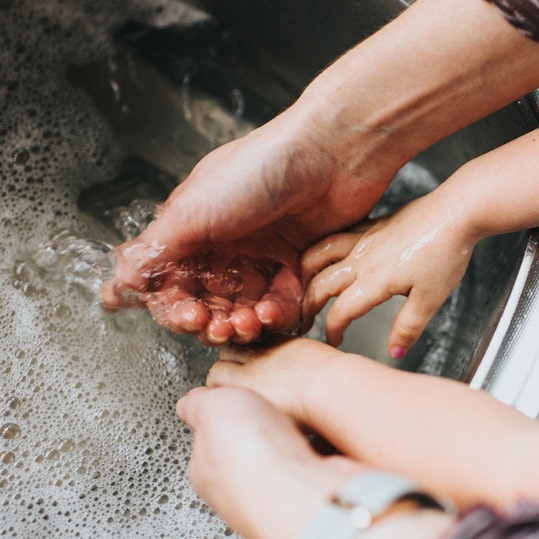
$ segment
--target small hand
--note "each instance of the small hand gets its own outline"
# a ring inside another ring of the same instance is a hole
[[[303,317],[305,329],[311,324],[314,317],[332,297],[338,296],[327,315],[326,332],[328,343],[337,346],[342,340],[345,329],[354,320],[395,295],[402,295],[408,298],[402,307],[393,325],[388,344],[390,354],[396,358],[402,357],[417,340],[430,320],[464,275],[475,244],[459,222],[458,209],[442,206],[435,201],[438,197],[432,193],[405,206],[389,217],[373,222],[368,229],[331,236],[312,247],[304,255],[302,263],[306,281],[310,280],[303,303]]]

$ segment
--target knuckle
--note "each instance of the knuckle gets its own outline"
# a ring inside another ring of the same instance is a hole
[[[425,325],[413,325],[407,324],[405,325],[401,325],[398,329],[398,334],[402,340],[409,343],[414,342],[419,338],[423,331]]]

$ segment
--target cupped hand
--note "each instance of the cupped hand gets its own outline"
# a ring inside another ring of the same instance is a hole
[[[208,154],[194,169],[189,178],[176,188],[160,210],[156,219],[138,238],[117,248],[112,255],[115,261],[114,277],[103,285],[101,294],[104,306],[110,311],[129,306],[147,306],[159,323],[179,333],[194,333],[206,344],[222,344],[228,341],[247,343],[255,340],[265,331],[288,332],[296,328],[300,317],[300,302],[303,292],[299,263],[301,252],[321,237],[351,224],[367,214],[384,191],[399,165],[382,170],[370,170],[359,176],[329,153],[324,140],[328,135],[311,120],[291,110],[246,136],[223,146]],[[353,205],[344,202],[355,194],[358,199]]]
[[[297,327],[300,315],[300,304],[303,294],[303,288],[298,276],[298,253],[277,237],[267,232],[257,232],[242,240],[226,242],[182,259],[155,261],[162,253],[156,242],[149,245],[136,241],[121,247],[123,251],[116,269],[116,278],[102,286],[102,300],[105,307],[114,310],[121,306],[145,306],[151,313],[157,322],[177,333],[189,333],[197,335],[202,342],[208,345],[219,345],[228,341],[241,342],[250,342],[260,337],[263,331],[288,332]],[[117,289],[118,278],[149,259],[154,261],[153,269],[148,269],[146,282],[137,288]],[[159,253],[153,259],[152,251]]]
[[[326,315],[326,341],[336,347],[341,343],[345,330],[351,322],[395,295],[408,296],[395,319],[387,345],[393,358],[402,358],[420,336],[428,323],[464,275],[476,241],[466,229],[466,222],[459,214],[458,207],[445,202],[436,191],[405,206],[389,217],[372,222],[370,226],[363,225],[359,232],[344,233],[328,237],[305,252],[302,262],[305,278],[309,283],[303,303],[303,318],[306,329],[331,297],[338,296]]]
[[[361,470],[362,466],[352,460],[337,456],[323,458],[316,454],[290,417],[253,392],[236,388],[197,388],[178,401],[177,413],[194,431],[194,444],[189,466],[189,478],[195,490],[230,526],[244,537],[251,539],[295,538],[308,521],[320,510],[346,479]]]

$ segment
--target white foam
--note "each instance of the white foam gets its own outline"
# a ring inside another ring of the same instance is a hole
[[[94,182],[114,178],[122,154],[111,131],[82,90],[69,85],[65,76],[66,66],[96,61],[112,54],[111,32],[127,19],[147,20],[158,25],[196,21],[204,15],[181,3],[152,0],[104,1],[20,0],[0,3],[0,34],[7,40],[0,50],[2,69],[0,88],[0,190],[2,209],[0,224],[0,426],[11,423],[21,429],[17,437],[0,436],[0,537],[206,538],[227,536],[231,533],[194,495],[185,476],[192,435],[174,415],[175,400],[200,381],[209,352],[189,340],[176,338],[156,326],[144,312],[127,312],[112,316],[103,312],[95,296],[99,284],[91,265],[108,247],[112,235],[104,228],[81,218],[76,206],[77,194]]]

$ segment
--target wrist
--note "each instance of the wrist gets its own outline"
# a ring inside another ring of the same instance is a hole
[[[341,486],[337,494],[331,497],[329,504],[312,519],[303,530],[300,539],[317,539],[331,536],[336,538],[367,537],[372,539],[380,537],[420,536],[413,533],[402,535],[402,526],[420,532],[424,528],[429,534],[424,537],[438,537],[430,526],[426,527],[421,520],[428,516],[432,526],[436,511],[445,518],[439,518],[438,527],[445,529],[454,510],[453,505],[439,500],[420,490],[409,480],[400,476],[376,470],[368,470],[350,478]],[[400,533],[394,535],[387,532],[395,527],[396,522]]]
[[[433,191],[419,199],[417,203],[422,204],[425,213],[424,221],[431,219],[445,229],[445,237],[449,239],[448,249],[450,245],[453,252],[469,258],[478,242],[490,234],[481,225],[478,219],[480,208],[484,195],[479,191],[475,191],[474,186],[467,181],[467,175],[465,165]]]
[[[384,178],[389,182],[403,165],[415,156],[416,152],[410,150],[408,141],[398,135],[390,120],[381,115],[380,110],[386,105],[380,101],[372,103],[371,94],[377,95],[378,80],[374,80],[369,88],[358,87],[356,82],[350,79],[346,67],[355,70],[369,69],[368,65],[354,65],[356,60],[352,59],[352,65],[341,68],[330,68],[311,83],[304,91],[293,107],[294,111],[305,123],[307,135],[319,152],[331,157],[331,161],[339,167],[356,177],[360,177],[364,180]],[[350,63],[343,59],[344,64]],[[350,52],[351,57],[356,53]]]

